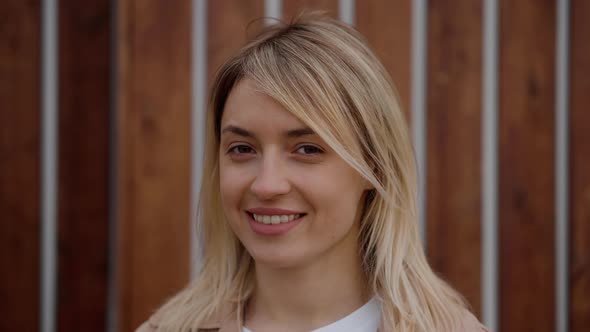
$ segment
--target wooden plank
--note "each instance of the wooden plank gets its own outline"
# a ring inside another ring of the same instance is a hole
[[[554,196],[555,116],[554,112],[555,100],[555,0],[527,0],[519,1],[501,0],[500,5],[500,71],[499,91],[500,95],[499,154],[499,207],[500,277],[499,310],[501,331],[553,331],[555,325],[554,258],[554,221],[555,217]]]
[[[110,22],[111,12],[109,0],[85,1],[64,0],[59,3],[59,152],[58,267],[58,317],[57,322],[59,331],[104,331],[106,327],[108,244],[109,122],[110,98]]]
[[[571,5],[571,26],[570,85],[571,89],[570,96],[570,196],[571,229],[570,246],[570,326],[571,332],[586,332],[590,324],[590,171],[590,114],[587,109],[590,104],[590,45],[589,41],[590,31],[590,2],[583,0],[572,0]]]
[[[208,37],[207,41],[208,75],[208,87],[212,84],[218,70],[224,62],[245,44],[249,39],[256,35],[257,31],[262,26],[263,20],[258,20],[264,16],[264,0],[249,0],[245,1],[237,0],[218,0],[216,1],[210,1],[208,5]]]
[[[166,299],[186,285],[190,272],[190,178],[191,70],[190,66],[191,42],[191,0],[167,2],[161,1],[126,0],[117,2],[117,83],[118,87],[117,104],[117,204],[116,211],[118,231],[117,237],[118,327],[119,331],[131,331],[147,318]]]
[[[40,282],[39,278],[40,268],[40,113],[40,2],[36,1],[7,0],[0,2],[0,80],[0,213],[0,288],[1,331],[33,331],[38,329],[39,325]]]
[[[283,0],[283,17],[284,21],[289,22],[294,17],[304,10],[320,10],[325,11],[331,16],[338,19],[338,0]]]
[[[400,98],[402,108],[408,120],[410,118],[411,70],[411,3],[407,0],[369,0],[356,2],[356,27],[367,39],[373,50],[380,59],[392,78]]]
[[[427,253],[431,264],[436,271],[466,297],[476,313],[480,315],[481,271],[481,133],[482,27],[482,3],[469,0],[454,1],[453,6],[439,1],[430,2],[428,10],[427,120],[427,226]]]

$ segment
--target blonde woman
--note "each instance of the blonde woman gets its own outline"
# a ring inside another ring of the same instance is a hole
[[[413,154],[406,124],[391,82],[385,70],[358,32],[339,22],[318,14],[303,14],[290,24],[270,26],[221,67],[215,82],[207,121],[206,156],[200,206],[204,261],[201,272],[194,282],[166,303],[137,331],[208,331],[231,332],[300,331],[330,332],[441,331],[484,331],[484,327],[470,314],[461,296],[433,273],[426,260],[419,237],[416,218],[416,174]]]

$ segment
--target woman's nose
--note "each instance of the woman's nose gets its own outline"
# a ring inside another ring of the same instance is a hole
[[[251,192],[260,200],[270,200],[279,196],[286,194],[291,191],[291,186],[284,171],[284,168],[281,161],[277,158],[266,157],[259,166],[258,171],[254,180],[251,185]]]

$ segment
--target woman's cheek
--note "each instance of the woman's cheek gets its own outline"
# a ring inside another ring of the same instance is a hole
[[[222,166],[220,173],[220,187],[222,202],[225,209],[238,209],[242,197],[248,192],[248,183],[249,173],[247,169],[233,165]]]

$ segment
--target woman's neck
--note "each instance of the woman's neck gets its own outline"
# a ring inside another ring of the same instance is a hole
[[[301,267],[289,268],[275,268],[256,264],[256,286],[255,291],[247,306],[247,310],[245,320],[248,327],[257,332],[276,330],[286,331],[287,326],[295,331],[310,330],[323,326],[344,317],[366,303],[371,296],[361,265],[360,256],[353,254],[357,259],[352,260],[348,257],[334,257]]]

